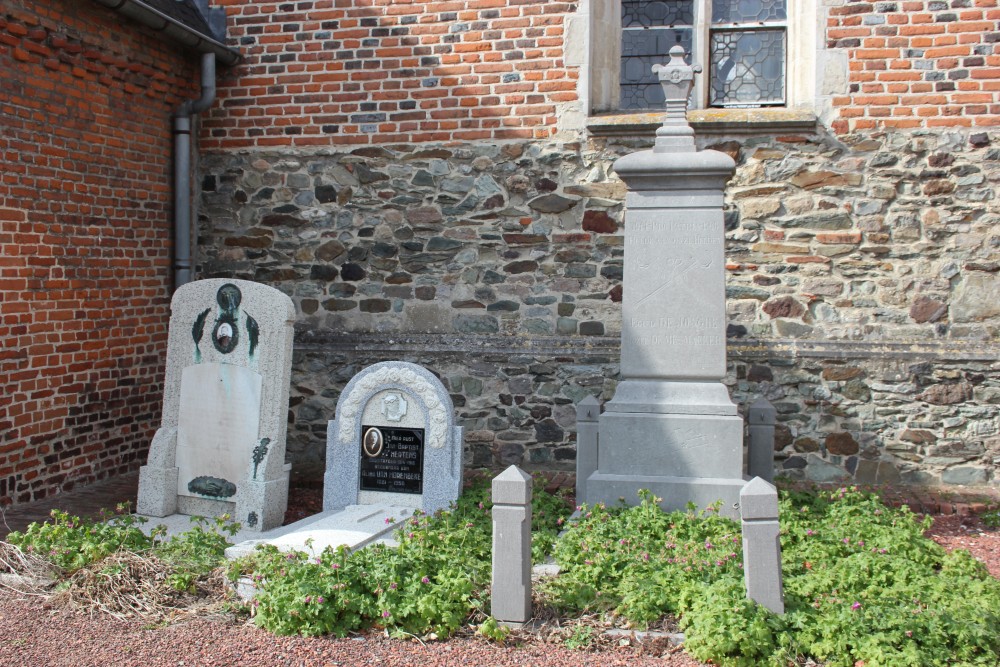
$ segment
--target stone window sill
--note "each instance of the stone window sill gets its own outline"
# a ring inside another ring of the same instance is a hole
[[[690,110],[687,114],[688,121],[699,135],[772,134],[815,132],[817,128],[817,115],[809,110],[778,108],[708,109]],[[592,136],[652,136],[656,129],[662,124],[665,112],[613,113],[590,116],[586,127]]]

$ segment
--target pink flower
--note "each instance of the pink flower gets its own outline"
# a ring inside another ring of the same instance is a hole
[[[862,605],[861,604],[860,602],[855,601],[852,605],[851,607],[852,611],[856,611],[860,609]]]
[[[387,619],[388,618],[390,617],[390,612],[387,610],[386,610],[382,612],[382,617]]]
[[[391,590],[396,590],[398,586],[397,583],[393,582],[389,586]]]
[[[340,564],[338,563],[334,563],[330,566],[333,567],[331,568],[335,570],[340,568]]]
[[[807,536],[811,536],[815,535],[815,532],[811,529],[807,529],[806,534]]]
[[[430,579],[426,576],[425,576],[421,578],[421,583],[425,584],[429,584],[430,583]]]
[[[317,604],[323,604],[325,600],[324,599],[322,596],[318,596],[316,600]]]
[[[306,596],[305,599],[305,603],[307,604],[311,603],[312,599],[311,596]]]

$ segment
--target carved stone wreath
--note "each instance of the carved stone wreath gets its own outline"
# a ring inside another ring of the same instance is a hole
[[[370,395],[377,390],[391,384],[415,394],[421,398],[428,411],[429,431],[428,444],[434,448],[441,448],[445,446],[448,427],[448,417],[446,408],[432,385],[423,377],[411,369],[395,367],[384,367],[360,378],[347,399],[340,407],[339,426],[339,441],[350,442],[356,434],[357,420],[362,407],[361,402],[362,396]]]

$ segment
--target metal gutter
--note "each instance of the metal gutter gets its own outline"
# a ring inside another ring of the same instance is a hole
[[[172,118],[172,131],[174,145],[174,290],[193,280],[191,239],[192,233],[191,188],[192,142],[191,138],[192,116],[207,109],[215,99],[216,87],[216,55],[212,52],[204,52],[201,61],[201,93],[200,98],[185,100]]]
[[[95,0],[99,4],[164,34],[172,40],[206,54],[211,52],[222,65],[231,66],[238,64],[242,59],[240,52],[158,10],[139,0]]]

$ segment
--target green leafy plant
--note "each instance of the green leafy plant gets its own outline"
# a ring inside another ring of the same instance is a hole
[[[510,628],[501,624],[491,616],[485,619],[480,625],[478,629],[479,634],[496,643],[504,643],[510,634]]]
[[[152,546],[154,538],[145,535],[139,528],[146,520],[128,513],[128,504],[118,505],[117,514],[102,512],[100,521],[79,518],[59,510],[52,510],[50,521],[30,524],[24,532],[11,532],[5,540],[25,552],[45,559],[70,574],[119,550],[144,551]]]
[[[647,625],[666,615],[677,615],[686,634],[685,649],[697,659],[721,665],[782,665],[811,658],[830,667],[868,666],[996,665],[1000,657],[1000,582],[988,576],[983,565],[961,550],[949,553],[922,535],[931,519],[917,520],[907,508],[893,509],[853,488],[818,494],[783,494],[781,502],[781,536],[786,613],[779,617],[745,598],[738,525],[711,512],[662,513],[651,494],[643,492],[639,506],[627,508],[581,507],[579,518],[557,543],[554,551],[562,573],[543,588],[551,603],[568,612],[603,612],[618,615],[633,625]]]
[[[596,633],[595,629],[591,626],[579,624],[574,626],[563,642],[566,647],[570,649],[577,650],[587,649],[593,644]]]
[[[277,634],[342,635],[368,627],[386,628],[392,635],[443,637],[451,635],[487,606],[491,573],[492,526],[489,481],[484,481],[466,492],[452,508],[429,517],[419,512],[399,525],[394,537],[399,545],[393,549],[379,544],[351,553],[345,549],[327,550],[315,558],[302,553],[282,553],[266,547],[241,560],[231,570],[231,576],[250,576],[259,590],[250,607],[256,623]],[[532,498],[537,511],[536,528],[543,536],[534,546],[540,554],[550,545],[569,510],[565,502],[538,489]]]
[[[206,576],[225,562],[225,549],[233,544],[230,540],[240,529],[240,524],[231,522],[228,514],[212,519],[196,516],[191,517],[192,527],[187,531],[156,543],[152,552],[173,569],[166,579],[172,587],[181,592],[194,592],[198,580]]]
[[[1000,509],[984,512],[981,516],[982,523],[987,527],[992,529],[996,529],[1000,528]]]

